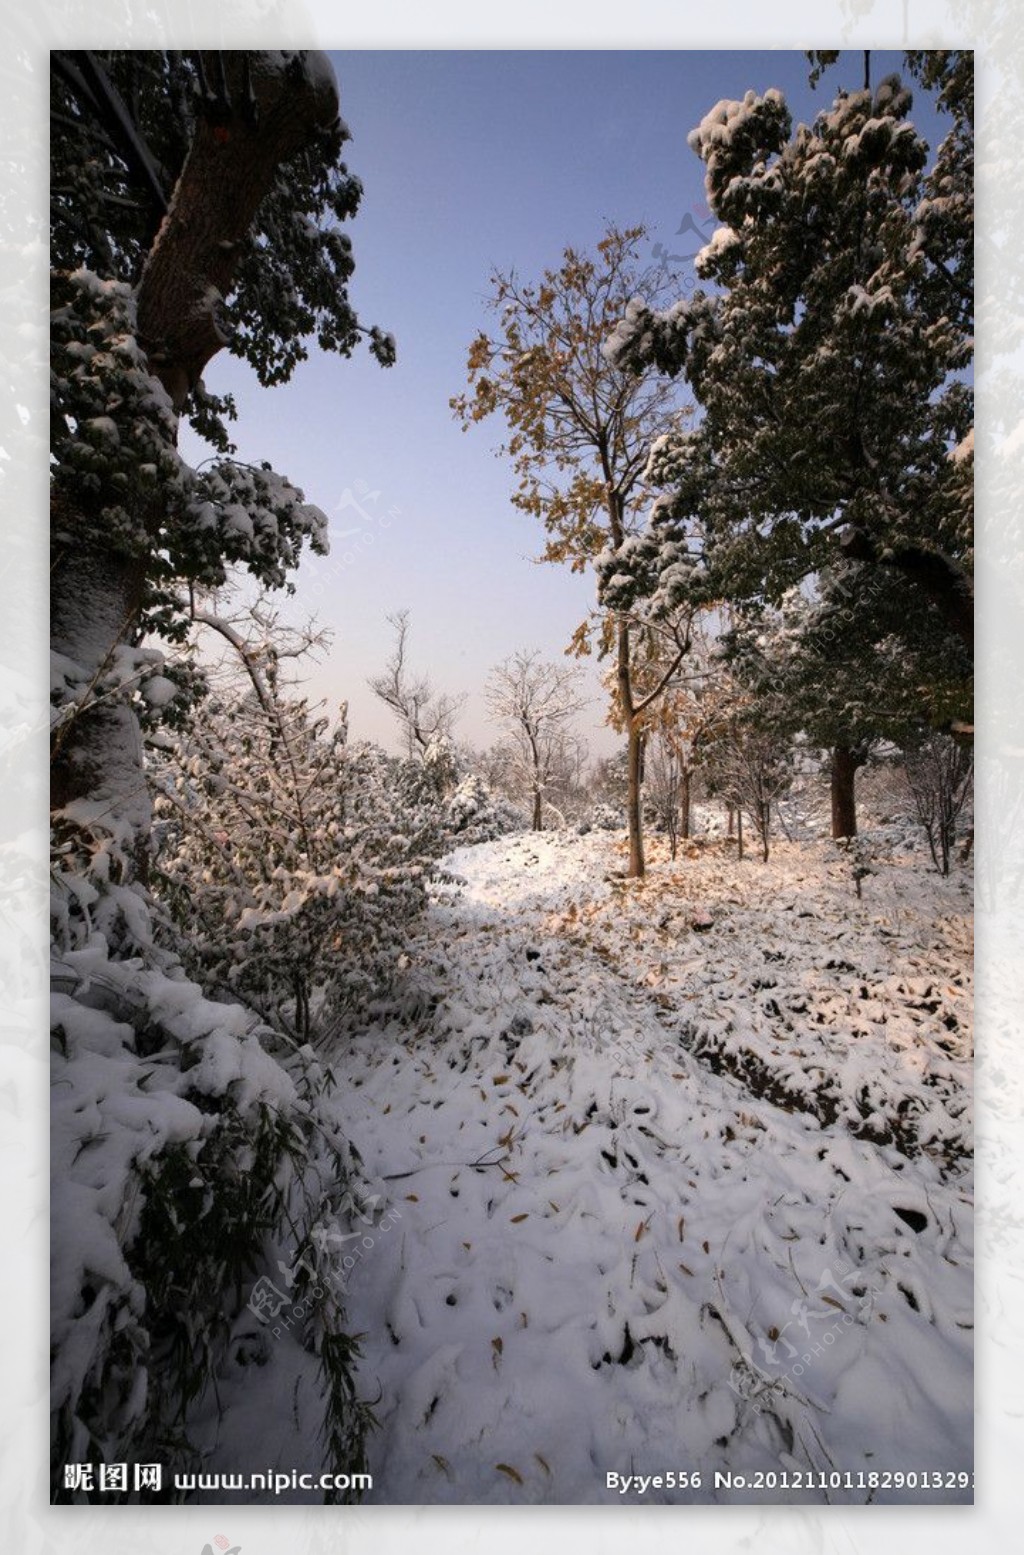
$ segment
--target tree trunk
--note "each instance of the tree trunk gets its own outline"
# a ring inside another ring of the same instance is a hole
[[[737,805],[736,809],[738,845],[738,859],[742,861],[744,854],[743,825],[743,813],[741,805]]]
[[[141,608],[145,581],[143,565],[136,559],[101,554],[86,545],[57,552],[51,572],[51,646],[54,653],[73,662],[89,686],[116,668],[114,660]],[[57,810],[87,796],[93,807],[119,815],[136,827],[148,826],[149,802],[141,767],[141,736],[133,712],[124,700],[107,696],[93,700],[88,692],[80,710],[58,726],[51,753],[51,806]],[[61,501],[59,518],[55,502],[54,523],[67,524],[67,502]]]
[[[542,804],[542,796],[540,788],[535,786],[533,796],[532,829],[537,832],[542,831],[543,827]]]
[[[681,769],[680,784],[680,821],[679,832],[683,840],[689,840],[691,833],[691,770],[683,765]]]
[[[616,624],[616,687],[620,710],[627,729],[627,823],[629,839],[629,855],[628,878],[642,878],[645,873],[642,824],[643,734],[641,725],[635,713],[631,671],[630,635],[628,624],[620,620]]]
[[[284,161],[337,120],[337,93],[328,71],[281,68],[279,55],[235,51],[203,60],[211,79],[223,61],[228,102],[216,125],[201,116],[169,210],[145,264],[138,291],[138,335],[150,369],[170,395],[175,411],[179,413],[207,362],[225,343],[215,311],[232,286],[241,243]],[[54,498],[55,553],[51,573],[51,642],[56,653],[71,661],[89,684],[112,668],[119,648],[135,641],[147,583],[148,558],[124,554],[117,542],[77,541],[75,535],[96,535],[96,519],[63,490]],[[149,812],[138,723],[126,699],[108,694],[100,705],[86,709],[61,729],[54,753],[51,804],[56,810],[86,800],[89,810],[78,818],[128,824],[141,840],[148,830]],[[121,500],[117,492],[102,492],[85,500],[100,510]],[[257,113],[246,105],[250,85]]]
[[[627,764],[627,819],[629,838],[629,858],[628,877],[641,879],[645,873],[641,810],[643,735],[639,723],[631,720],[628,731]]]
[[[855,797],[855,779],[858,768],[864,764],[865,756],[861,749],[838,744],[832,751],[831,770],[831,836],[835,839],[857,836],[856,802]]]
[[[210,80],[223,68],[228,104],[216,121],[201,115],[166,218],[147,259],[140,284],[138,306],[139,339],[154,370],[179,410],[210,359],[228,342],[219,326],[215,309],[231,289],[242,243],[263,200],[273,186],[282,163],[338,120],[337,88],[329,71],[282,67],[279,55],[234,51],[201,57]],[[246,98],[250,84],[256,111],[247,111]]]

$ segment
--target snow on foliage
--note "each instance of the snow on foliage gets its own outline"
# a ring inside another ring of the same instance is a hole
[[[153,759],[161,837],[152,886],[179,926],[181,952],[197,976],[223,994],[242,996],[280,1028],[305,1042],[321,1024],[382,988],[392,971],[411,921],[425,908],[428,873],[451,842],[442,801],[433,791],[426,798],[383,752],[368,744],[349,744],[344,721],[331,726],[300,701],[273,694],[264,706],[251,691],[247,697],[212,699],[198,709],[189,732],[162,742]],[[485,795],[461,791],[453,830],[468,829],[483,807]]]
[[[249,467],[225,458],[195,471],[176,450],[177,421],[167,392],[149,369],[137,343],[134,294],[130,286],[79,269],[65,280],[65,299],[52,318],[51,395],[51,447],[55,493],[95,494],[97,500],[91,521],[97,535],[115,540],[127,555],[160,554],[162,577],[188,576],[196,585],[222,585],[229,563],[243,563],[264,585],[282,587],[307,541],[315,552],[326,551],[327,519],[320,509],[305,502],[301,492],[267,466]],[[77,513],[74,530],[53,540],[82,545],[90,540]]]
[[[197,1408],[208,1409],[234,1362],[236,1328],[253,1280],[279,1258],[295,1259],[323,1221],[334,1223],[347,1188],[359,1182],[358,1168],[330,1103],[330,1077],[309,1048],[285,1047],[276,1034],[242,1006],[212,1001],[172,956],[155,948],[148,906],[141,892],[120,886],[87,890],[80,870],[58,877],[55,895],[72,899],[57,922],[51,1023],[53,1055],[52,1179],[53,1183],[52,1422],[56,1497],[68,1499],[59,1477],[63,1463],[134,1459],[187,1468],[195,1461],[190,1432]],[[346,1433],[346,1461],[357,1461],[370,1416],[351,1396],[348,1356],[342,1364],[312,1325],[304,1323],[294,1339],[312,1402],[309,1430]],[[108,922],[117,908],[130,921],[137,955],[116,957],[92,918],[99,903]]]
[[[659,491],[641,544],[614,575],[607,602],[622,609],[649,598],[658,609],[681,597],[729,599],[735,606],[770,599],[836,561],[842,544],[867,563],[894,571],[910,600],[904,636],[917,645],[927,611],[963,642],[968,638],[973,519],[970,368],[972,360],[972,99],[970,55],[943,55],[934,74],[955,117],[955,157],[945,141],[928,169],[928,148],[910,119],[911,93],[895,76],[868,90],[844,92],[810,124],[792,128],[788,109],[777,90],[717,104],[689,137],[704,163],[707,201],[720,225],[697,266],[708,287],[661,309],[635,297],[605,343],[609,360],[623,369],[685,375],[704,414],[698,425],[655,446],[646,475]],[[680,546],[699,558],[699,565],[680,570]],[[949,186],[957,196],[943,205],[936,189]],[[912,54],[909,68],[930,74]]]

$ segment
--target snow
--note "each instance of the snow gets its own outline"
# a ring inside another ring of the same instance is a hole
[[[962,440],[953,449],[950,456],[955,463],[961,463],[974,458],[974,428],[972,427]]]
[[[769,104],[777,108],[784,107],[784,99],[778,89],[770,88],[761,97],[750,89],[741,101],[722,99],[704,116],[699,125],[688,134],[687,140],[690,148],[706,158],[712,147],[722,150],[728,147],[734,139],[756,121],[762,107]]]
[[[849,861],[824,840],[776,843],[769,864],[738,858],[709,813],[674,865],[653,838],[646,881],[627,881],[621,833],[525,833],[455,850],[437,876],[427,918],[408,943],[396,992],[328,1055],[338,1083],[322,1106],[359,1153],[369,1197],[381,1195],[358,1260],[344,1263],[345,1330],[362,1335],[358,1379],[381,1424],[368,1443],[374,1502],[596,1504],[624,1500],[605,1475],[699,1472],[700,1486],[649,1488],[648,1502],[758,1501],[755,1491],[714,1489],[713,1471],[972,1469],[970,898],[967,876],[938,877],[896,824],[865,836],[874,868],[857,900]],[[125,1190],[144,1163],[174,1140],[198,1149],[212,1124],[203,1099],[232,1093],[248,1115],[259,1105],[282,1117],[297,1099],[293,1081],[262,1047],[244,1009],[210,1002],[189,979],[108,959],[100,936],[59,963],[53,1016],[71,1085],[57,1084],[54,1116],[56,1397],[78,1397],[110,1308],[145,1319],[123,1252],[136,1234],[143,1196]],[[301,1331],[273,1335],[243,1306],[217,1386],[187,1425],[208,1471],[258,1464],[320,1467],[321,1380]],[[969,1501],[969,1489],[803,1489],[781,1496],[790,1501]],[[197,1043],[195,1065],[165,1073],[135,1051],[134,1031],[157,1021],[167,1042]],[[289,1263],[268,1250],[267,1275],[282,1279]],[[101,1295],[83,1311],[79,1292],[90,1283]]]
[[[695,257],[694,264],[696,273],[704,277],[715,261],[728,253],[730,249],[742,244],[741,236],[732,226],[720,225],[713,233],[709,242],[700,249]]]
[[[178,688],[170,678],[162,675],[155,675],[148,678],[141,683],[140,690],[144,700],[151,707],[164,707],[172,701],[177,693]]]
[[[701,1469],[703,1489],[650,1491],[660,1501],[745,1499],[708,1489],[712,1469],[881,1468],[970,1470],[972,1416],[969,1074],[969,901],[964,878],[944,881],[901,852],[880,860],[857,902],[848,865],[827,843],[778,845],[770,863],[739,862],[723,844],[693,845],[677,866],[656,860],[645,883],[625,881],[620,837],[525,834],[456,851],[446,865],[464,884],[441,893],[415,946],[404,1007],[346,1043],[340,1108],[348,1134],[402,1219],[352,1271],[348,1321],[364,1336],[363,1393],[380,1397],[381,1430],[369,1446],[377,1501],[595,1503],[617,1498],[604,1473]],[[969,1500],[969,1490],[875,1491],[873,1500]],[[788,1499],[864,1501],[868,1490],[805,1490]]]

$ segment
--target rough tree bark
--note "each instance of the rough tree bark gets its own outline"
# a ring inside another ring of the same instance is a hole
[[[838,745],[832,749],[830,785],[831,795],[831,834],[834,839],[857,836],[857,827],[855,787],[856,771],[866,763],[867,753],[863,746]]]
[[[227,343],[216,318],[218,307],[232,286],[241,243],[284,162],[334,124],[338,116],[337,88],[327,62],[283,65],[280,56],[236,52],[201,56],[208,79],[224,79],[216,117],[199,114],[192,144],[165,217],[145,263],[137,293],[138,331],[149,369],[163,384],[178,414],[209,360]],[[100,676],[121,644],[133,644],[147,584],[147,558],[126,555],[112,542],[70,543],[57,551],[51,574],[51,643],[55,650],[83,668],[88,678]],[[68,728],[53,762],[51,804],[56,809],[87,798],[145,831],[148,819],[141,746],[134,717],[125,703],[83,711]],[[66,490],[53,514],[56,532],[72,535],[95,532],[84,503],[77,514]]]

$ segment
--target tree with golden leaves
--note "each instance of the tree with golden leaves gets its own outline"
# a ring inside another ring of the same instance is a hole
[[[510,459],[518,480],[512,504],[541,521],[548,536],[542,559],[582,573],[619,552],[640,529],[647,501],[644,473],[652,440],[673,425],[682,413],[677,390],[664,379],[634,376],[610,361],[603,348],[631,299],[640,294],[649,302],[664,294],[668,274],[643,266],[641,250],[648,233],[642,226],[609,230],[592,256],[568,246],[557,269],[546,269],[538,285],[525,282],[513,271],[492,275],[489,305],[497,320],[495,332],[480,331],[468,352],[469,392],[452,398],[451,407],[465,428],[497,412],[503,417],[509,434],[497,453]],[[596,612],[575,630],[568,652],[591,653],[595,635],[600,655],[614,655],[612,719],[627,733],[629,876],[644,875],[641,799],[644,732],[652,708],[676,674],[690,643],[686,623],[681,624],[659,677],[641,688],[637,679],[637,635],[645,629],[630,612]]]

